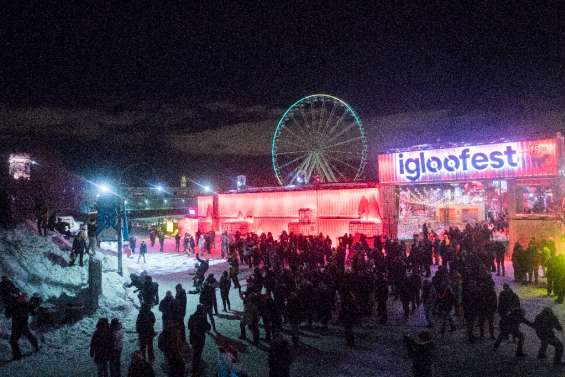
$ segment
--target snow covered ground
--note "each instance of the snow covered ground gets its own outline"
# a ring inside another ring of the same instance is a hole
[[[361,326],[356,328],[357,346],[353,349],[346,348],[342,329],[334,324],[327,334],[302,329],[301,346],[294,353],[294,362],[291,369],[291,376],[331,377],[336,376],[411,376],[411,362],[405,350],[402,338],[405,333],[415,333],[424,327],[424,318],[421,309],[406,323],[402,317],[400,303],[389,301],[389,323],[385,326],[378,325],[374,319],[364,320]],[[122,360],[123,374],[127,369],[131,353],[137,348],[137,338],[135,333],[136,305],[132,291],[127,295],[122,285],[124,281],[116,272],[116,261],[113,256],[104,254],[104,295],[97,313],[74,324],[40,334],[41,351],[20,361],[4,363],[0,361],[0,376],[28,377],[35,376],[71,377],[96,376],[95,367],[88,353],[89,341],[99,316],[120,317],[126,330]],[[536,358],[539,341],[531,329],[521,326],[526,335],[525,351],[528,357],[520,360],[514,358],[515,344],[504,342],[496,353],[492,349],[492,341],[485,339],[472,344],[467,343],[460,318],[457,332],[443,336],[435,332],[436,349],[435,376],[565,376],[565,368],[554,368],[551,364],[552,349],[547,360],[539,362]],[[86,282],[86,271],[78,267],[64,268],[52,264],[45,255],[50,253],[69,258],[52,242],[33,235],[29,229],[19,227],[16,231],[0,232],[0,272],[16,277],[19,285],[31,294],[41,289],[44,297],[55,296],[63,292],[71,293]],[[221,313],[216,322],[220,335],[209,334],[203,358],[207,361],[207,376],[215,376],[215,364],[218,343],[231,342],[240,352],[241,363],[250,376],[261,377],[268,375],[267,360],[268,343],[262,340],[258,347],[239,340],[239,317],[242,307],[236,291],[231,290],[232,313]],[[167,270],[173,273],[157,276],[161,298],[166,290],[174,291],[174,285],[181,282],[187,291],[191,288],[191,262],[181,263],[183,255],[150,253],[149,258],[155,257],[156,271],[168,271],[163,267],[176,266]],[[553,307],[561,322],[565,321],[564,305],[555,305],[545,294],[545,289],[528,286],[514,286],[516,291],[521,297],[527,316],[530,320],[546,305]],[[0,359],[8,359],[10,355],[8,343],[9,323],[2,315],[0,319]],[[166,376],[161,367],[164,358],[155,346],[157,359],[154,365],[158,376]],[[189,295],[188,312],[193,313],[199,299],[196,295]],[[218,262],[209,269],[218,276],[227,266],[222,262]],[[505,279],[496,277],[497,289],[505,282],[511,282],[511,270]],[[7,251],[21,250],[23,257],[7,255]],[[156,329],[161,330],[160,312],[153,309],[158,319]],[[24,350],[31,350],[26,340],[19,341]],[[136,263],[126,262],[128,269]],[[242,274],[248,274],[245,266]]]
[[[197,261],[194,256],[189,256],[185,253],[165,252],[161,253],[157,251],[146,253],[145,262],[142,257],[138,263],[139,254],[137,253],[128,258],[124,254],[123,261],[124,264],[130,272],[138,273],[145,271],[152,276],[159,276],[175,274],[183,274],[193,270]],[[103,254],[116,258],[116,243],[102,242],[100,246]],[[221,259],[210,259],[210,266],[223,263]],[[206,254],[204,257],[208,257]]]

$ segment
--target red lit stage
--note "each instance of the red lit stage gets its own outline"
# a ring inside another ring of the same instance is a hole
[[[348,184],[325,184],[301,186],[252,189],[198,197],[198,226],[201,231],[210,230],[233,233],[239,230],[242,233],[252,232],[260,234],[270,232],[276,236],[283,230],[310,235],[324,234],[335,240],[344,233],[372,235],[382,234],[383,230],[380,210],[381,204],[381,197],[378,185],[374,183],[352,183]]]

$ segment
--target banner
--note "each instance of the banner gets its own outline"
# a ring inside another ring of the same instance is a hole
[[[103,242],[118,241],[117,227],[118,221],[118,207],[119,203],[116,197],[108,195],[106,196],[102,196],[96,201],[97,213],[97,239]]]
[[[494,179],[517,177],[526,177],[555,176],[558,172],[558,156],[556,138],[549,139],[493,144],[475,145],[441,149],[414,150],[378,155],[379,183],[416,183],[467,180]]]

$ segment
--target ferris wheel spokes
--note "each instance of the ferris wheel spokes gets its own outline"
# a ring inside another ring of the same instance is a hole
[[[358,116],[349,106],[338,98],[321,94],[306,97],[294,103],[282,116],[277,125],[272,145],[273,167],[279,183],[284,185],[305,182],[297,181],[298,176],[303,177],[308,181],[315,175],[320,176],[322,182],[330,182],[354,180],[359,179],[366,163],[367,149],[365,134]]]

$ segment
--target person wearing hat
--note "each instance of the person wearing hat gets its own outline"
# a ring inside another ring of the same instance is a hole
[[[546,352],[548,345],[554,346],[555,350],[554,359],[553,361],[554,365],[563,365],[561,360],[563,352],[563,346],[559,339],[555,335],[554,330],[562,331],[562,327],[560,324],[558,319],[555,315],[550,307],[545,307],[535,318],[532,326],[541,342],[538,354],[539,359],[546,359]]]
[[[502,340],[507,339],[510,334],[518,341],[516,353],[516,357],[521,357],[525,356],[523,350],[524,334],[520,330],[520,324],[524,323],[532,327],[532,323],[527,320],[524,316],[524,312],[518,305],[511,308],[509,313],[500,319],[500,333],[494,345],[494,350],[496,351]]]
[[[432,334],[428,329],[420,332],[415,336],[411,336],[405,335],[404,337],[409,353],[413,360],[413,375],[416,377],[432,377],[432,369],[434,346]]]

